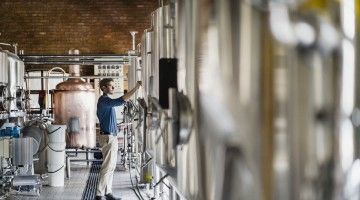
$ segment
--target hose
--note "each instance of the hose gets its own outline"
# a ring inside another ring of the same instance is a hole
[[[46,171],[49,173],[56,173],[62,169],[63,167],[64,169],[64,165],[63,164],[60,168],[54,171]]]

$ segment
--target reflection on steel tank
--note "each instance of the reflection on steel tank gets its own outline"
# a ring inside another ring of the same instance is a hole
[[[96,145],[95,122],[95,92],[91,84],[88,83],[80,78],[71,78],[57,85],[54,94],[54,112],[55,124],[67,124],[66,137],[66,146],[73,148],[92,148]],[[69,70],[71,76],[80,76],[80,65],[70,65]],[[78,54],[77,50],[68,52],[70,54]]]

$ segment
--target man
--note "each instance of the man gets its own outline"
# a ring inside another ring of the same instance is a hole
[[[113,94],[114,88],[114,84],[113,79],[109,78],[105,78],[100,81],[100,87],[104,94],[99,98],[97,106],[97,116],[99,120],[100,124],[100,137],[99,141],[101,148],[102,146],[103,162],[100,171],[100,179],[97,186],[96,196],[96,200],[121,200],[113,196],[111,188],[112,188],[112,184],[114,171],[116,167],[118,147],[116,115],[114,107],[122,105],[126,101],[132,96],[141,85],[141,81],[137,82],[135,87],[121,97],[113,99],[108,96],[109,94]]]

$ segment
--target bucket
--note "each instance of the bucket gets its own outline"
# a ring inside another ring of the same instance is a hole
[[[56,187],[60,187],[64,186],[64,178],[65,158],[65,148],[66,144],[65,141],[63,142],[51,142],[48,144],[47,151],[47,164],[49,180],[49,185],[52,186]]]
[[[49,142],[52,143],[60,143],[65,142],[65,137],[66,125],[56,125],[50,124],[47,129],[48,133]]]
[[[65,149],[66,143],[49,143],[47,149],[47,163],[51,164],[52,165],[63,165],[65,162]]]
[[[49,186],[56,187],[63,187],[64,185],[64,178],[65,166],[63,165],[54,165],[48,164],[48,170]]]

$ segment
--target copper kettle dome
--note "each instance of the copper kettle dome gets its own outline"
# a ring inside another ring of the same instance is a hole
[[[86,82],[79,78],[72,78],[60,83],[56,85],[56,90],[66,91],[67,90],[75,91],[79,90],[90,91],[94,91],[94,90],[91,84]]]

